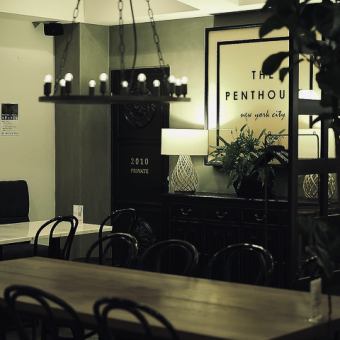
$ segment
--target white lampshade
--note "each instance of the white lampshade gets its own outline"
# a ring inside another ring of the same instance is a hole
[[[161,146],[161,155],[208,155],[208,130],[188,129],[162,129]]]
[[[321,93],[314,90],[299,90],[299,94],[298,95],[299,99],[319,100],[321,100]]]

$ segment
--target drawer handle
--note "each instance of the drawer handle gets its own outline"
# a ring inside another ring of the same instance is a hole
[[[216,217],[219,219],[223,219],[228,215],[228,211],[221,212],[219,211],[214,212],[216,213]]]
[[[188,216],[192,211],[192,209],[190,208],[184,209],[186,208],[180,208],[180,211],[181,215],[186,216]]]
[[[256,222],[264,222],[265,218],[265,216],[264,214],[261,218],[256,212],[254,215]]]

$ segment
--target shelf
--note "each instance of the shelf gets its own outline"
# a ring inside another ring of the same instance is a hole
[[[336,159],[330,159],[324,160],[326,159],[299,159],[297,162],[297,170],[298,174],[302,175],[305,174],[311,174],[323,172],[335,173],[339,167],[339,161]]]
[[[298,99],[298,104],[297,111],[299,115],[316,115],[327,112],[327,108],[321,106],[321,102],[318,100],[302,99]]]
[[[159,96],[153,96],[121,95],[102,95],[98,96],[80,95],[66,95],[64,96],[42,96],[38,98],[40,102],[60,104],[124,104],[129,104],[133,103],[138,104],[153,103],[176,102],[189,102],[192,100],[187,97],[181,97]]]

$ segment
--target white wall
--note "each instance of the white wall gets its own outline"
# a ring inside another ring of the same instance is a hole
[[[34,17],[37,21],[39,18],[43,20],[45,19],[58,20],[72,21],[73,11],[76,4],[76,0],[10,0],[0,0],[0,12],[16,14]],[[83,21],[84,17],[82,1],[80,4],[78,21]]]
[[[19,107],[19,117],[17,129],[20,136],[0,136],[0,180],[24,179],[28,182],[30,197],[30,220],[45,219],[53,216],[55,207],[55,152],[54,123],[54,105],[39,103],[38,96],[42,94],[43,79],[45,74],[54,72],[53,38],[43,36],[42,27],[34,28],[31,22],[19,17],[8,16],[1,14],[0,19],[0,76],[0,103],[17,103]]]

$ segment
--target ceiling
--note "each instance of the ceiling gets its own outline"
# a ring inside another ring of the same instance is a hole
[[[168,20],[184,18],[200,17],[220,13],[258,9],[263,6],[264,0],[156,0],[150,1],[156,20]],[[117,0],[100,0],[101,5],[98,9],[99,0],[84,0],[84,16],[86,21],[92,23],[110,25],[118,24]],[[133,0],[136,22],[143,22],[148,21],[147,5],[145,0]],[[124,4],[124,23],[131,23],[131,18],[129,1],[125,0]]]
[[[156,21],[198,17],[221,13],[252,10],[261,8],[266,0],[150,0]],[[7,14],[11,15],[15,14],[41,20],[71,21],[74,8],[77,0],[6,0],[0,0],[0,14]],[[114,25],[118,23],[118,0],[82,0],[77,21],[95,24],[106,25]],[[142,22],[149,21],[148,16],[146,0],[133,0],[135,17],[137,22]],[[129,0],[124,0],[124,23],[131,23],[131,19],[130,4]]]

